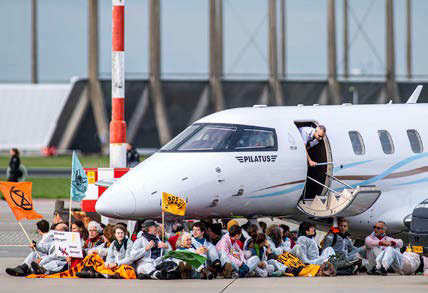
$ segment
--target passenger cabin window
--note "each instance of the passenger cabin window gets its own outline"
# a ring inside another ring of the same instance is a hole
[[[384,130],[379,130],[378,133],[382,148],[384,153],[387,154],[393,154],[394,152],[394,147],[393,143],[392,138],[388,131]]]
[[[200,151],[209,152],[231,152],[268,151],[278,151],[278,144],[275,129],[263,127],[244,125],[218,124],[207,124],[199,123],[190,126],[160,150],[162,152],[196,152]]]
[[[410,144],[411,148],[414,153],[422,153],[423,151],[423,144],[420,136],[417,130],[411,129],[409,130],[407,130],[407,134]]]
[[[257,149],[270,148],[274,147],[275,143],[274,135],[272,131],[268,130],[248,129],[243,129],[240,135],[235,148],[236,150],[249,149]]]
[[[353,150],[356,155],[364,155],[365,153],[365,146],[362,137],[360,133],[356,131],[349,131],[349,135]]]

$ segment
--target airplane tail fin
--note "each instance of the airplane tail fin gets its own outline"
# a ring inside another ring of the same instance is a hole
[[[407,101],[406,104],[413,104],[417,103],[418,99],[423,88],[423,85],[418,85],[412,94]]]

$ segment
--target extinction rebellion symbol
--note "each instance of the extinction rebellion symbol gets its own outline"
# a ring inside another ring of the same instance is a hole
[[[23,191],[15,189],[15,186],[12,186],[10,190],[10,197],[17,207],[19,207],[23,209],[24,210],[32,210],[33,207],[31,202],[26,198],[25,199],[25,194]]]

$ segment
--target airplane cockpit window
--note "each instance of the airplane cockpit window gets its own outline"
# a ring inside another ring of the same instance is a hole
[[[414,153],[422,153],[423,151],[423,144],[420,136],[417,130],[412,129],[408,129],[410,130],[407,130],[407,133],[411,148]]]
[[[191,125],[160,150],[162,152],[195,152],[200,151],[211,152],[219,152],[237,151],[241,152],[258,151],[277,151],[278,147],[275,129],[263,127],[243,125],[219,124],[198,124]]]
[[[365,146],[362,137],[360,133],[356,131],[349,131],[349,135],[353,150],[356,155],[364,155],[365,153]]]
[[[382,148],[384,153],[387,154],[393,154],[394,152],[394,147],[393,143],[392,138],[388,131],[384,130],[379,130],[378,133]]]
[[[198,125],[191,125],[179,134],[173,139],[165,145],[162,149],[164,151],[170,151],[174,149],[180,144],[181,144],[183,140],[184,140],[193,133],[199,128],[202,126]]]
[[[274,147],[275,143],[274,133],[269,130],[247,129],[243,129],[240,134],[239,138],[234,149],[238,150],[245,149],[270,148]]]
[[[195,134],[188,140],[183,144],[176,149],[180,151],[197,150],[226,150],[232,148],[233,136],[236,132],[237,128],[232,126],[231,127],[225,126],[205,126]]]

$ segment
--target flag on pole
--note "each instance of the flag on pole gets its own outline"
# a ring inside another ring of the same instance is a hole
[[[206,262],[207,258],[201,255],[185,250],[177,250],[173,251],[170,251],[164,255],[164,259],[170,258],[174,258],[185,261],[185,262],[190,264],[193,267],[197,269],[198,268]]]
[[[162,201],[162,211],[171,213],[172,214],[183,216],[185,215],[186,207],[186,201],[181,198],[177,196],[163,192]]]
[[[24,218],[29,220],[43,218],[43,216],[35,212],[34,209],[32,199],[32,182],[0,182],[0,188],[8,204],[15,216],[18,221]]]
[[[85,197],[88,186],[88,180],[84,170],[77,156],[75,151],[73,151],[72,164],[71,188],[71,192],[70,190],[72,200],[76,202],[80,202]]]

